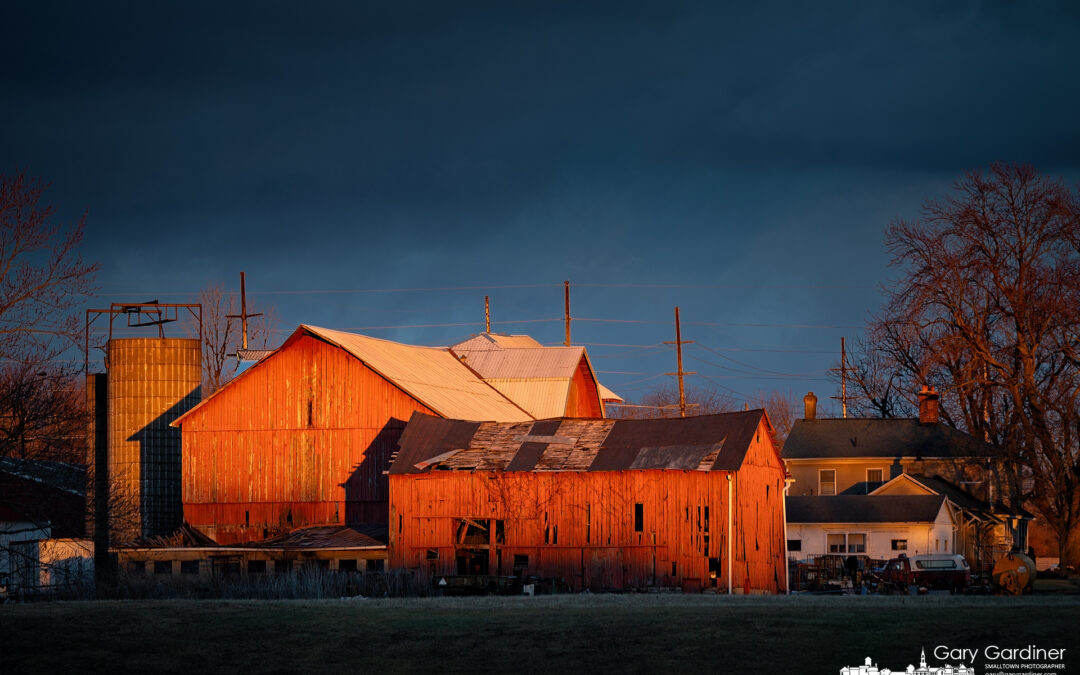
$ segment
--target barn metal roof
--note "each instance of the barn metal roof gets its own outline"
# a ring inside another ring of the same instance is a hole
[[[535,348],[544,346],[529,335],[513,335],[494,333],[481,333],[450,347],[456,351],[460,348],[472,350],[490,348]]]
[[[936,520],[946,500],[945,495],[839,495],[835,496],[790,496],[786,497],[787,523],[883,523],[906,522],[932,522]]]
[[[564,416],[571,383],[570,379],[551,378],[511,379],[488,379],[484,380],[538,419]]]
[[[609,402],[624,402],[624,399],[601,383],[597,382],[599,393],[602,401]]]
[[[922,424],[918,419],[886,419],[826,418],[828,419],[796,420],[783,448],[783,457],[787,459],[805,459],[853,457],[910,457],[933,458],[958,457],[987,457],[1001,454],[997,449],[963,432],[941,423]]]
[[[441,415],[454,419],[514,421],[532,419],[531,415],[479,378],[446,349],[408,345],[366,336],[307,325],[302,325],[299,330],[304,330],[344,349],[358,358],[371,368]]]
[[[559,417],[565,414],[574,375],[583,359],[593,373],[585,348],[581,346],[555,346],[545,347],[529,336],[518,335],[512,336],[484,333],[449,347],[471,369],[537,418]],[[600,401],[623,401],[619,396],[596,381]]]
[[[441,419],[415,412],[399,440],[400,450],[390,469],[391,474],[421,473],[436,470],[525,471],[609,471],[639,469],[704,470],[736,470],[740,467],[765,413],[760,410],[693,417],[649,420],[625,420],[555,419],[509,424]]]

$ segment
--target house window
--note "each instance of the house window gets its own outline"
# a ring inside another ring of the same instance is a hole
[[[643,511],[643,503],[636,503],[634,507],[634,531],[639,533],[644,531],[643,520],[644,520]]]
[[[829,553],[846,553],[846,539],[844,534],[827,534],[827,545]]]
[[[847,534],[847,553],[865,553],[866,549],[866,534]]]
[[[368,559],[366,562],[366,567],[367,571],[372,572],[380,572],[384,571],[384,559]]]
[[[141,574],[145,573],[145,561],[139,560],[137,561],[128,561],[128,570],[130,573]]]
[[[787,539],[787,547],[789,552],[801,552],[801,539]]]
[[[339,559],[338,562],[338,570],[344,572],[355,572],[357,569],[357,559]]]
[[[823,469],[819,471],[819,495],[826,496],[836,495],[836,481],[835,470],[831,469]]]
[[[266,560],[249,560],[247,568],[248,570],[248,574],[265,574],[267,570]]]
[[[895,551],[903,551],[908,549],[908,544],[906,539],[892,539],[891,542],[891,549]]]
[[[181,574],[192,574],[197,575],[199,572],[199,560],[185,560],[181,562]]]
[[[154,574],[172,574],[172,565],[171,561],[154,561]]]
[[[883,469],[879,468],[874,469],[866,469],[866,477],[867,483],[883,483]]]

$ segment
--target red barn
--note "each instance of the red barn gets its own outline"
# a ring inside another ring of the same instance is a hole
[[[401,438],[401,449],[390,470],[390,518],[389,563],[392,568],[411,569],[422,575],[534,576],[560,580],[574,590],[666,587],[778,593],[786,590],[783,502],[785,472],[766,413],[757,410],[686,418],[638,420],[559,419],[511,423],[467,422],[414,414]]]
[[[279,348],[174,422],[182,429],[182,485],[184,520],[222,544],[245,542],[279,534],[301,526],[387,522],[387,469],[406,421],[415,411],[441,417],[512,422],[534,419],[526,409],[486,381],[458,355],[446,348],[419,347],[310,326],[300,326]],[[588,367],[579,384],[568,374],[562,395],[569,401],[564,407],[586,415],[601,410],[594,375],[578,347],[579,362]]]

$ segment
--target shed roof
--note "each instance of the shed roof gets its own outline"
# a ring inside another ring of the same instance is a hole
[[[316,526],[298,529],[276,537],[259,542],[239,544],[222,548],[306,549],[326,549],[385,548],[388,537],[387,527],[378,525],[372,526],[336,526]]]
[[[787,519],[788,523],[884,523],[907,522],[932,522],[937,519],[945,501],[945,495],[838,495],[834,496],[790,496],[786,497]]]
[[[52,461],[10,457],[0,457],[0,472],[45,485],[54,489],[81,496],[86,495],[87,467],[83,465]]]
[[[997,456],[1001,453],[998,449],[965,433],[942,423],[923,424],[917,419],[887,419],[828,418],[808,420],[796,420],[781,452],[786,459],[802,459],[860,457],[906,457],[929,458],[979,457]]]
[[[764,414],[761,410],[693,417],[646,420],[553,419],[510,424],[440,419],[414,412],[400,440],[400,450],[390,469],[390,474],[406,474],[442,470],[519,471],[610,471],[635,469],[712,470],[736,470],[740,468]]]

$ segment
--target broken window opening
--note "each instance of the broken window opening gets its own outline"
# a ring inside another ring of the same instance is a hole
[[[558,542],[558,526],[554,524],[552,531],[553,532],[552,537],[552,544],[557,546]]]
[[[427,549],[426,554],[426,561],[434,561],[439,559],[439,553],[438,549]]]
[[[704,507],[704,532],[708,533],[710,530],[709,508],[706,504]]]
[[[497,544],[505,544],[506,535],[505,532],[505,521],[500,519],[495,521],[495,540]]]
[[[644,526],[643,503],[636,503],[634,507],[634,532],[644,532]]]
[[[457,542],[461,544],[480,545],[486,546],[489,542],[489,523],[485,520],[475,520],[463,518],[458,528],[457,537]]]
[[[588,503],[586,503],[586,543],[590,543],[591,539],[591,505]]]

